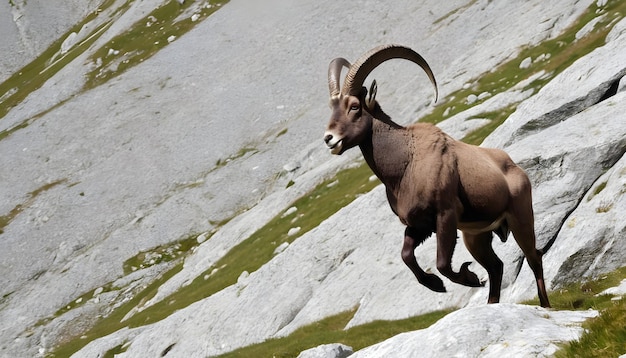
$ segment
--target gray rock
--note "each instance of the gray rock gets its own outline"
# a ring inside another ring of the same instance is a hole
[[[519,66],[520,69],[526,69],[530,67],[532,63],[532,58],[528,57],[523,60],[522,61]]]
[[[306,350],[300,353],[297,358],[345,358],[351,355],[353,352],[352,348],[346,345],[337,343],[323,345]]]
[[[626,255],[626,244],[623,239],[626,227],[623,215],[626,210],[626,196],[624,190],[626,186],[626,157],[622,157],[613,167],[595,181],[591,188],[582,198],[574,210],[566,217],[553,245],[544,258],[544,268],[547,281],[551,287],[555,289],[565,284],[582,279],[589,279],[594,278],[623,266]],[[624,96],[618,100],[625,101]]]
[[[549,357],[555,353],[559,344],[579,338],[584,331],[580,324],[588,318],[597,316],[597,311],[552,311],[537,307],[509,304],[497,304],[465,308],[448,315],[427,329],[401,334],[380,343],[355,352],[351,357],[358,358],[391,357],[405,358],[414,357],[516,357],[520,356]]]

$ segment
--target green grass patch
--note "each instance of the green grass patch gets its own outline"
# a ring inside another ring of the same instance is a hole
[[[284,129],[280,131],[276,134],[276,138],[280,137],[284,135],[289,131],[287,130],[289,129],[285,128]]]
[[[626,298],[619,300],[612,300],[610,295],[597,295],[608,288],[617,286],[622,280],[626,279],[626,266],[597,279],[569,285],[551,294],[550,299],[553,307],[557,309],[578,310],[594,309],[600,311],[600,316],[589,320],[582,325],[587,330],[580,339],[565,345],[556,353],[555,357],[618,357],[626,352]],[[532,303],[539,303],[535,299]]]
[[[301,351],[324,344],[333,343],[342,343],[352,347],[355,351],[385,340],[400,333],[422,329],[428,327],[449,313],[452,310],[438,311],[402,320],[390,321],[381,320],[358,326],[345,330],[345,326],[353,317],[356,310],[350,310],[300,328],[288,336],[283,338],[270,339],[264,342],[246,347],[218,356],[222,358],[272,357],[279,358],[296,357]]]
[[[127,343],[123,343],[105,352],[102,358],[115,358],[116,355],[126,352],[128,345],[125,344]]]
[[[463,11],[469,8],[475,4],[477,0],[471,0],[470,2],[451,11],[445,15],[439,18],[433,22],[433,25],[437,25],[441,23],[452,16],[461,11]]]
[[[22,129],[26,128],[30,124],[31,120],[26,120],[8,129],[0,131],[0,140],[2,140],[9,136],[13,133]],[[2,106],[2,103],[0,103],[0,106]]]
[[[225,159],[221,159],[221,158],[216,161],[215,168],[212,170],[215,170],[225,166],[229,163],[233,161],[244,157],[249,154],[252,155],[258,153],[257,149],[253,147],[245,146],[236,153],[232,155]]]
[[[596,357],[600,358],[609,357],[617,357],[626,353],[626,299],[622,299],[608,302],[608,307],[604,308],[600,316],[589,321],[583,325],[587,331],[580,339],[569,344],[555,355],[555,357]]]
[[[602,201],[596,208],[596,212],[599,213],[605,213],[609,211],[613,208],[613,202],[609,201]]]
[[[585,310],[590,309],[601,310],[609,306],[610,297],[606,296],[596,296],[601,292],[609,288],[619,285],[622,279],[626,279],[626,266],[595,279],[576,283],[568,284],[556,289],[549,293],[550,302],[553,308],[559,310]],[[526,304],[535,305],[539,305],[539,301],[537,298],[524,302]]]
[[[54,318],[58,317],[71,310],[81,306],[88,302],[90,300],[96,298],[100,294],[117,290],[120,288],[113,287],[112,283],[109,283],[95,290],[91,290],[83,294],[71,302],[68,303],[57,311],[54,316],[40,321],[35,325],[43,325],[48,323]]]
[[[605,182],[600,183],[594,190],[593,193],[588,196],[587,201],[589,201],[595,196],[604,190],[607,184],[606,180]]]
[[[183,257],[194,248],[198,246],[198,235],[194,234],[184,239],[163,245],[160,245],[147,251],[143,251],[125,261],[123,265],[124,273],[126,275],[138,270],[143,269],[166,262],[170,262]]]

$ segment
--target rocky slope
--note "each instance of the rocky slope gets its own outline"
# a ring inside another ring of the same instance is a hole
[[[54,42],[58,40],[72,24],[79,22],[88,14],[96,11],[101,0],[41,1],[29,2],[25,0],[13,0],[0,3],[0,33],[3,39],[0,43],[0,51],[3,55],[0,59],[0,82],[4,81],[12,74],[34,59]]]
[[[378,43],[397,42],[416,48],[430,62],[439,81],[443,100],[434,108],[425,78],[409,64],[389,64],[374,73],[379,83],[379,99],[386,111],[403,124],[440,109],[447,119],[438,125],[458,138],[489,122],[489,113],[516,110],[483,144],[506,149],[528,172],[533,181],[538,245],[549,248],[544,260],[549,289],[622,266],[626,247],[623,242],[626,174],[623,76],[626,72],[626,24],[621,13],[593,1],[529,1],[521,5],[504,2],[468,1],[381,4],[373,1],[358,1],[351,7],[328,1],[232,1],[208,17],[201,14],[214,3],[189,2],[176,19],[196,18],[194,28],[186,34],[166,33],[167,45],[137,65],[96,87],[83,87],[94,68],[106,69],[107,57],[119,65],[134,58],[132,53],[120,51],[114,37],[139,26],[149,28],[159,20],[151,11],[167,1],[110,1],[98,16],[89,19],[65,46],[94,39],[58,72],[0,119],[0,167],[0,205],[0,239],[7,248],[0,253],[1,292],[0,311],[0,356],[43,356],[65,340],[83,335],[99,318],[137,297],[145,297],[124,315],[126,320],[160,310],[180,292],[227,270],[215,264],[275,217],[284,216],[294,230],[308,213],[288,211],[295,201],[341,169],[358,162],[358,151],[334,158],[322,148],[320,137],[327,120],[326,65],[336,55],[353,59]],[[90,337],[76,356],[93,357],[120,347],[128,357],[213,355],[289,333],[301,326],[359,306],[348,327],[379,319],[399,319],[441,308],[471,306],[454,319],[471,319],[490,309],[506,323],[521,315],[545,319],[537,310],[513,305],[485,308],[486,288],[471,289],[447,283],[449,294],[435,294],[418,285],[399,259],[401,226],[387,207],[383,187],[374,188],[309,231],[276,234],[270,259],[252,272],[245,271],[218,292],[180,307],[161,319],[112,330],[104,338]],[[505,263],[504,302],[515,302],[535,296],[532,277],[513,240],[493,245]],[[556,56],[547,51],[527,56],[523,52],[555,39],[568,48],[598,47],[564,68],[550,67]],[[504,88],[486,85],[479,80],[513,63],[513,74]],[[419,262],[434,269],[434,239],[417,248]],[[598,46],[585,43],[597,33],[613,28]],[[454,262],[472,261],[460,244]],[[560,37],[572,25],[578,26],[570,43]],[[159,282],[151,295],[144,293],[152,282]],[[556,342],[577,336],[556,334]],[[187,252],[178,245],[192,245]]]

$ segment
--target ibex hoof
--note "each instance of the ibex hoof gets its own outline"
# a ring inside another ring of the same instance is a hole
[[[433,291],[438,292],[446,292],[446,290],[442,280],[440,278],[433,274],[427,274],[418,281],[425,286]]]
[[[462,264],[460,269],[459,276],[460,280],[459,283],[471,287],[481,287],[485,285],[485,281],[481,282],[475,273],[474,273],[467,268],[472,262],[466,262]]]

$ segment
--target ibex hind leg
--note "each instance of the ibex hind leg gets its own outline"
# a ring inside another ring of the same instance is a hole
[[[511,197],[509,203],[507,222],[512,233],[515,239],[525,256],[527,261],[533,272],[535,277],[539,300],[542,307],[550,307],[545,285],[543,272],[542,259],[543,253],[536,249],[536,239],[534,227],[534,216],[532,202],[531,184],[528,177],[521,168],[515,166],[510,168],[507,177]]]
[[[488,303],[498,303],[500,298],[500,294],[503,271],[503,263],[496,255],[492,247],[492,240],[493,236],[491,232],[486,232],[474,235],[463,233],[464,242],[468,250],[478,263],[486,269],[489,277],[489,292]]]
[[[542,257],[543,253],[536,249],[536,239],[534,229],[534,222],[532,219],[525,221],[511,220],[510,225],[514,238],[521,249],[535,277],[539,300],[542,307],[550,307],[550,305],[546,289],[543,272]]]

